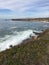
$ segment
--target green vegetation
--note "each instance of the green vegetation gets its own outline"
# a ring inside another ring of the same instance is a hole
[[[44,31],[42,34],[41,33],[35,41],[32,37],[30,40],[28,40],[24,41],[23,43],[17,46],[10,48],[12,49],[7,49],[6,51],[0,52],[0,65],[49,65],[49,30]]]

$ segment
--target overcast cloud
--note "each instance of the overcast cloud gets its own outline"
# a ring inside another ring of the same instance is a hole
[[[8,16],[17,17],[49,17],[49,0],[0,0],[0,16],[6,15],[5,16],[5,18],[8,14]]]

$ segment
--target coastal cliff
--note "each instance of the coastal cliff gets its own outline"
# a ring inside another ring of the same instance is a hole
[[[6,51],[0,52],[0,65],[49,65],[49,29],[48,29],[43,32],[44,33],[39,34],[37,38],[36,39],[32,37],[29,39],[23,41],[20,45],[12,47],[11,45],[11,49],[7,49]]]
[[[47,18],[24,18],[14,19],[10,19],[13,21],[44,21],[49,22],[49,17]]]

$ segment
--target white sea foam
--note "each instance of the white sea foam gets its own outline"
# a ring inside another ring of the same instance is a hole
[[[14,27],[10,27],[10,29],[18,28],[15,26]]]
[[[40,21],[44,23],[49,23],[49,21]]]
[[[32,30],[36,33],[42,33],[43,31]]]
[[[10,48],[10,45],[14,46],[19,44],[24,40],[28,38],[30,38],[30,34],[32,36],[36,36],[33,32],[32,30],[26,30],[28,31],[24,31],[15,33],[15,35],[7,35],[4,37],[2,42],[0,42],[0,51],[3,51]]]

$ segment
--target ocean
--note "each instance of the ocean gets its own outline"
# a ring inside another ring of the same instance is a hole
[[[20,44],[22,41],[28,39],[26,38],[30,38],[30,34],[32,36],[38,36],[33,32],[41,32],[46,29],[49,28],[49,22],[41,22],[37,21],[39,22],[33,21],[34,22],[30,21],[31,22],[27,21],[14,21],[10,20],[0,19],[0,51],[3,51],[10,48],[10,45],[14,46]]]

